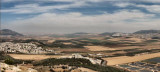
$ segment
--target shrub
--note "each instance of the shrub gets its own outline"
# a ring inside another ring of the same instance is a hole
[[[51,58],[50,59],[46,59],[38,62],[33,63],[33,65],[37,66],[41,65],[46,66],[58,65],[62,64],[72,66],[82,67],[87,68],[100,72],[129,72],[127,71],[116,68],[108,66],[101,66],[96,64],[92,64],[89,60],[85,59],[80,59],[82,58],[77,59],[73,58],[57,59]]]

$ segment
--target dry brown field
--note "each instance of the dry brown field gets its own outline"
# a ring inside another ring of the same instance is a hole
[[[102,46],[85,46],[86,48],[87,49],[91,51],[105,51],[110,50],[108,51],[113,50],[120,50],[131,49],[140,48],[142,47],[136,46],[131,46],[119,47],[114,47],[114,48]]]
[[[113,49],[119,50],[130,49],[141,48],[140,46],[126,46],[124,47],[116,47]]]
[[[64,52],[90,52],[90,51],[84,48],[70,48],[68,49],[59,49],[59,51]]]
[[[98,72],[87,68],[85,68],[79,67],[81,68],[77,68],[83,71],[81,72]]]
[[[101,46],[85,46],[86,48],[87,49],[91,51],[105,51],[110,50],[114,50],[116,49],[112,48]]]
[[[140,61],[152,58],[159,57],[160,57],[160,53],[154,53],[152,54],[148,54],[136,56],[131,57],[127,56],[114,57],[108,58],[102,58],[108,62],[107,65],[112,65],[123,64],[133,62]]]
[[[137,38],[113,38],[108,40],[113,41],[126,41],[124,40],[128,41],[132,41],[132,43],[139,43],[145,41],[143,39]]]
[[[33,55],[19,54],[10,54],[8,55],[16,59],[27,60],[41,60],[49,58],[58,58],[62,56],[58,55]]]

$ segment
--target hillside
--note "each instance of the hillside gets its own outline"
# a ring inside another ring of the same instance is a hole
[[[24,35],[17,32],[13,31],[9,29],[3,29],[1,30],[0,31],[1,35],[5,35],[18,36],[22,36]]]
[[[143,34],[156,33],[160,33],[160,30],[141,30],[133,33],[136,34]]]

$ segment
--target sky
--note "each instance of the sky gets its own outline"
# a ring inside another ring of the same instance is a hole
[[[1,28],[6,29],[11,29],[18,32],[25,34],[52,34],[57,33],[61,34],[66,33],[84,32],[93,33],[114,32],[128,32],[126,33],[134,32],[140,30],[156,29],[160,29],[160,0],[1,0]]]

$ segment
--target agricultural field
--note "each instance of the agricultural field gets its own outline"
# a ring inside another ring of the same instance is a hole
[[[88,50],[93,51],[104,51],[111,50],[115,50],[117,49],[107,47],[101,46],[85,46]]]
[[[66,49],[59,49],[60,52],[65,53],[84,53],[91,52],[87,49],[83,48],[70,48]]]
[[[152,58],[159,57],[160,57],[160,53],[155,53],[151,54],[147,54],[138,56],[131,56],[133,57],[125,56],[116,57],[106,58],[102,58],[107,61],[108,61],[107,65],[115,65],[129,63],[139,61],[140,61]],[[156,60],[157,60],[157,59],[156,58]],[[150,59],[150,61],[151,61],[151,60]]]
[[[58,58],[62,56],[58,55],[33,55],[19,54],[7,54],[10,56],[14,58],[14,59],[27,60],[37,60],[35,61],[39,60],[37,61],[50,58]]]
[[[33,61],[40,62],[44,60],[47,60],[51,58],[55,58],[56,59],[62,57],[68,57],[73,54],[80,54],[85,57],[88,57],[96,59],[100,59],[107,62],[108,63],[104,65],[111,66],[113,66],[122,65],[122,66],[126,64],[135,62],[140,61],[151,63],[156,63],[152,60],[156,61],[160,59],[152,59],[150,58],[160,57],[160,40],[158,39],[147,39],[132,37],[115,37],[101,36],[97,36],[99,37],[94,36],[94,37],[72,37],[55,38],[47,40],[38,40],[34,39],[22,40],[14,40],[11,42],[20,43],[32,43],[38,46],[39,47],[41,47],[50,51],[51,50],[52,52],[50,53],[33,55],[29,54],[13,53],[8,53],[7,55],[11,56],[9,57],[16,59],[14,60],[15,62],[13,63],[20,63],[15,60],[19,60],[21,61],[20,64],[24,59],[28,64],[28,59],[30,64],[30,61]],[[92,71],[94,72],[95,67],[90,67],[92,68],[83,69],[83,68],[80,70],[90,71],[94,70]],[[130,69],[136,69],[138,68],[130,67]],[[99,70],[98,68],[97,70]],[[9,61],[10,63],[10,60]]]
[[[144,39],[136,38],[128,38],[122,37],[124,38],[112,38],[108,40],[113,41],[117,41],[126,42],[135,43],[139,43],[144,41]]]

